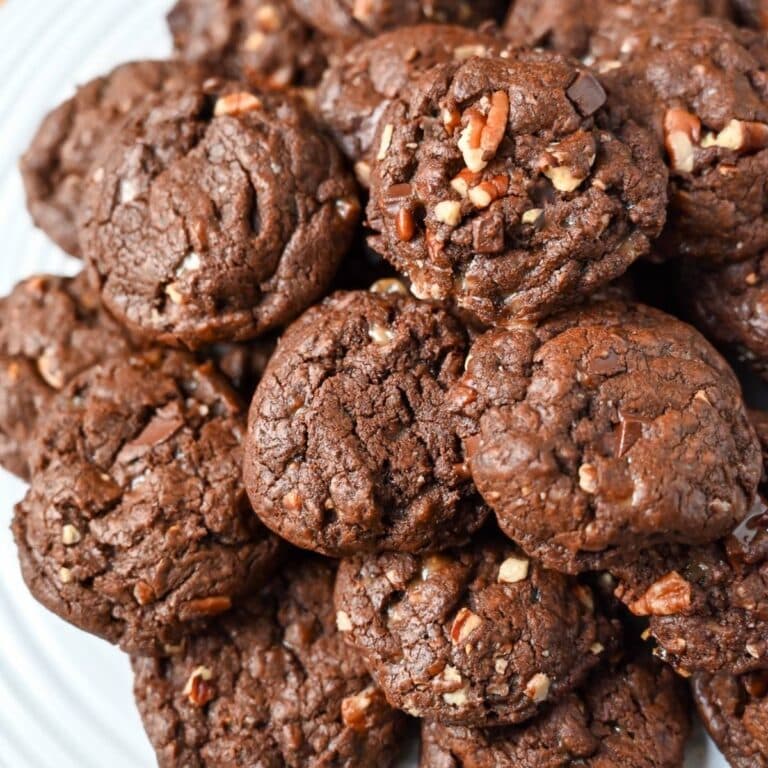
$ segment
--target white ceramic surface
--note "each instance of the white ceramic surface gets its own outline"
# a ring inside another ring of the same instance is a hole
[[[19,574],[9,525],[13,505],[24,493],[24,485],[0,470],[0,765],[4,768],[147,768],[155,763],[132,702],[130,669],[125,658],[114,648],[72,628],[46,611],[28,596]],[[127,59],[167,56],[170,46],[163,21],[169,0],[0,0],[0,293],[5,294],[19,278],[37,272],[75,273],[79,263],[65,256],[33,227],[25,210],[22,188],[15,164],[45,112],[71,93],[75,86]],[[691,747],[687,768],[724,768],[726,764],[712,744],[699,734]],[[414,757],[406,765],[415,765]]]

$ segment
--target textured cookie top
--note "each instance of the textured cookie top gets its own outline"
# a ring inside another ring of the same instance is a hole
[[[507,534],[550,567],[577,571],[625,561],[639,549],[667,542],[705,543],[728,533],[749,511],[762,470],[759,445],[747,418],[737,379],[721,356],[691,327],[657,310],[634,304],[603,302],[561,314],[539,325],[521,324],[487,332],[474,343],[463,379],[451,392],[452,406],[466,417],[464,440],[473,478]]]
[[[118,318],[153,339],[194,347],[220,340],[244,340],[290,320],[324,292],[351,241],[359,211],[353,179],[345,173],[338,150],[318,130],[300,102],[287,94],[252,95],[240,86],[209,80],[203,88],[191,85],[182,93],[149,97],[126,121],[92,171],[79,224],[84,257],[100,276],[103,301]]]
[[[137,704],[161,768],[202,768],[270,766],[292,768],[319,768],[323,766],[387,768],[397,753],[400,718],[386,703],[382,693],[374,687],[359,656],[344,644],[335,627],[332,605],[333,571],[331,565],[314,560],[292,565],[290,576],[286,571],[238,611],[220,620],[205,634],[188,640],[178,654],[166,659],[133,658]]]
[[[376,235],[370,244],[412,280],[414,294],[422,298],[454,302],[477,320],[491,324],[511,317],[539,316],[594,290],[622,274],[635,259],[649,251],[649,238],[659,234],[665,218],[666,171],[649,135],[629,122],[615,134],[601,128],[597,120],[603,113],[605,92],[592,74],[556,54],[521,52],[511,58],[478,57],[437,65],[422,76],[403,98],[393,101],[379,122],[368,216]]]
[[[185,59],[204,63],[225,76],[243,80],[257,87],[311,86],[318,82],[327,64],[326,57],[331,45],[292,11],[289,3],[264,0],[179,0],[167,16],[176,52]]]
[[[506,2],[500,0],[289,0],[295,11],[316,29],[330,37],[353,39],[376,35],[391,29],[425,22],[446,23],[455,23],[473,27],[490,19],[500,19],[506,9]]]
[[[125,354],[131,346],[126,334],[101,308],[97,291],[90,285],[84,273],[74,278],[40,275],[29,278],[17,284],[8,296],[0,299],[0,464],[25,479],[28,475],[27,461],[29,457],[32,438],[39,416],[48,410],[54,395],[85,369],[113,355]]]
[[[392,703],[412,715],[446,723],[492,725],[519,722],[530,718],[546,704],[560,699],[581,682],[615,641],[615,629],[595,613],[595,603],[590,589],[560,574],[542,569],[496,531],[469,547],[425,556],[391,553],[342,560],[336,586],[337,623],[349,642],[363,654],[374,677]]]
[[[121,65],[104,77],[99,77],[78,88],[76,95],[65,101],[46,116],[20,162],[30,213],[36,224],[58,245],[72,255],[81,255],[77,238],[76,220],[81,201],[86,174],[104,142],[120,124],[128,112],[148,94],[156,92],[172,92],[194,82],[201,82],[205,71],[193,65],[168,61],[139,61]]]
[[[410,298],[398,280],[379,283],[375,292],[339,292],[305,313],[283,336],[251,403],[244,479],[255,511],[268,526],[298,546],[332,555],[387,549],[414,551],[443,547],[466,540],[488,514],[469,478],[454,420],[445,409],[445,391],[460,377],[468,342],[464,330],[448,313]]]
[[[374,157],[370,156],[379,120],[391,101],[397,98],[407,98],[409,90],[421,74],[438,63],[501,53],[508,44],[494,35],[454,25],[423,24],[409,27],[402,27],[357,44],[327,70],[318,89],[316,103],[324,122],[330,126],[341,147],[349,157],[363,163],[357,169],[359,178],[367,186]]]
[[[484,730],[461,727],[449,727],[427,722],[422,725],[422,751],[420,768],[468,768],[472,766],[493,766],[497,768],[568,768],[575,765],[593,768],[620,766],[627,768],[677,768],[682,765],[685,745],[690,729],[687,713],[688,705],[684,690],[670,669],[646,660],[628,662],[615,670],[596,673],[581,693],[571,694],[540,717],[519,726]]]
[[[513,42],[519,45],[535,46],[541,45],[578,58],[595,61],[599,69],[614,66],[615,60],[633,56],[655,40],[660,28],[666,25],[680,27],[690,24],[705,15],[728,15],[730,3],[726,0],[593,0],[586,2],[579,0],[517,0],[512,5],[504,26],[504,34]]]
[[[659,145],[664,147],[670,172],[670,219],[666,240],[667,249],[673,253],[680,251],[694,258],[718,262],[738,261],[768,248],[768,226],[765,214],[768,204],[762,181],[768,167],[768,49],[763,34],[738,28],[723,20],[703,19],[692,24],[660,30],[654,44],[603,75],[603,81],[624,118],[628,114],[655,132]]]
[[[17,506],[13,526],[25,579],[34,596],[61,617],[132,652],[165,651],[207,619],[226,610],[269,572],[277,551],[277,541],[258,523],[248,504],[240,478],[244,419],[234,395],[222,379],[181,353],[154,350],[130,357],[114,359],[81,374],[56,398],[38,428],[32,485],[24,500]]]
[[[707,729],[715,742],[733,768],[768,768],[768,674],[764,671],[737,678],[726,674],[711,675],[695,675],[692,686],[695,701],[700,715]]]

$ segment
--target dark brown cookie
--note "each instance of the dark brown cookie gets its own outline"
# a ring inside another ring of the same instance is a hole
[[[225,76],[243,80],[255,87],[313,86],[318,82],[327,64],[327,54],[333,45],[297,16],[286,0],[179,0],[167,16],[176,52],[185,59],[204,63]]]
[[[368,216],[376,234],[370,244],[410,278],[417,297],[453,302],[480,322],[493,323],[509,318],[540,316],[595,290],[622,274],[636,258],[649,252],[649,238],[659,233],[665,219],[666,171],[650,136],[629,122],[615,135],[596,125],[606,97],[595,77],[556,54],[519,53],[513,58],[476,58],[434,66],[409,90],[408,99],[394,100],[380,120]]]
[[[202,81],[205,72],[196,66],[171,61],[140,61],[121,65],[106,76],[97,78],[79,88],[74,96],[63,103],[46,116],[21,161],[20,165],[26,191],[28,207],[34,221],[55,243],[72,255],[79,256],[76,220],[87,172],[103,143],[120,124],[127,113],[149,93],[174,91],[191,82]]]
[[[468,342],[464,330],[448,313],[409,297],[398,281],[385,281],[372,292],[337,293],[306,312],[283,336],[251,403],[244,478],[255,511],[268,526],[295,545],[335,556],[390,549],[413,552],[444,547],[465,541],[485,520],[487,509],[472,486],[463,458],[455,421],[445,410],[445,392],[460,377]]]
[[[59,616],[134,653],[162,652],[205,624],[206,620],[225,611],[269,573],[277,556],[277,540],[259,524],[248,504],[240,477],[244,420],[233,391],[207,366],[200,366],[181,352],[153,350],[132,357],[113,359],[78,376],[58,396],[38,428],[38,442],[32,464],[33,483],[26,497],[17,507],[13,526],[24,578],[34,597]]]
[[[768,768],[768,672],[759,672],[738,678],[725,674],[711,675],[696,675],[692,683],[693,693],[699,714],[710,734],[733,768]]]
[[[426,22],[441,23],[455,23],[473,27],[490,19],[501,20],[508,3],[504,0],[289,0],[295,11],[313,27],[329,37],[357,40],[369,36],[373,36],[394,28]]]
[[[692,322],[710,339],[719,346],[733,354],[764,378],[768,378],[768,251],[745,261],[716,268],[709,268],[691,258],[682,266],[679,296]]]
[[[415,716],[456,724],[485,726],[515,723],[531,718],[549,702],[557,701],[581,683],[615,640],[615,628],[596,614],[592,590],[565,576],[541,568],[495,530],[471,546],[426,556],[392,553],[356,557],[341,562],[335,593],[338,626],[352,645],[362,653],[373,676],[392,704]]]
[[[448,727],[426,721],[422,727],[422,750],[420,768],[570,768],[574,766],[589,768],[682,768],[685,743],[690,729],[685,691],[670,669],[643,659],[624,664],[614,671],[596,673],[582,692],[571,694],[538,718],[519,726],[483,730],[463,727]]]
[[[768,248],[768,192],[763,182],[768,168],[768,48],[764,35],[714,19],[702,19],[696,23],[659,30],[654,44],[603,75],[603,81],[615,102],[623,106],[618,112],[624,118],[626,113],[655,132],[660,147],[664,147],[670,172],[670,214],[664,240],[666,252],[712,262],[732,262],[751,257]]]
[[[298,563],[294,564],[239,610],[217,621],[207,633],[186,641],[179,653],[167,659],[133,658],[136,700],[148,734],[156,752],[160,768],[321,768],[388,768],[396,758],[402,716],[393,711],[370,679],[359,656],[344,644],[334,625],[332,598],[334,571],[332,565],[311,559]]]
[[[371,150],[379,119],[393,99],[406,97],[410,88],[421,74],[437,63],[501,53],[506,43],[492,34],[453,25],[424,24],[410,27],[403,27],[362,42],[355,46],[329,68],[318,89],[316,102],[319,113],[348,157],[358,162],[356,169],[358,179],[368,187],[372,163]]]
[[[190,86],[182,93],[150,97],[134,111],[111,141],[90,177],[79,224],[84,257],[99,275],[104,304],[127,325],[155,340],[195,348],[217,341],[242,341],[289,321],[324,292],[351,241],[360,213],[353,180],[344,170],[340,153],[317,128],[299,100],[287,94],[271,93],[258,96],[239,90],[242,86],[212,82],[203,87]]]
[[[719,543],[697,547],[676,546],[645,553],[623,566],[610,570],[619,581],[616,593],[635,615],[650,617],[648,632],[658,643],[657,654],[685,674],[694,671],[742,673],[768,668],[768,507],[759,499],[752,511],[731,536]]]
[[[0,465],[26,480],[29,476],[27,464],[33,435],[39,416],[47,412],[56,393],[68,384],[71,379],[90,366],[113,355],[125,354],[131,346],[126,334],[100,307],[98,292],[91,287],[84,273],[72,278],[38,275],[18,283],[8,297],[0,299]]]
[[[624,561],[639,550],[667,542],[706,543],[729,533],[751,507],[762,468],[759,444],[745,412],[738,381],[726,362],[693,328],[657,310],[637,304],[604,302],[558,315],[540,325],[521,324],[489,331],[473,344],[464,377],[449,396],[453,407],[465,415],[465,446],[473,478],[507,535],[550,567],[576,572]]]
[[[595,62],[600,69],[613,66],[616,59],[632,56],[639,50],[652,43],[660,27],[667,25],[685,26],[706,15],[727,15],[730,10],[728,0],[589,0],[517,0],[512,4],[503,29],[505,35],[516,45],[544,46],[568,55]]]

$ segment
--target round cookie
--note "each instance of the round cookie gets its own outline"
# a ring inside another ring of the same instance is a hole
[[[731,352],[764,378],[768,378],[768,251],[745,261],[716,268],[707,268],[693,259],[687,260],[681,267],[680,289],[679,294],[691,320],[706,336],[719,346]]]
[[[422,724],[422,747],[420,768],[473,768],[483,766],[503,768],[570,768],[577,765],[584,768],[679,768],[683,763],[685,743],[690,730],[687,699],[680,683],[667,667],[642,659],[623,664],[614,671],[596,673],[582,691],[568,696],[537,719],[518,726],[482,730],[464,727],[450,727],[427,721]]]
[[[423,22],[444,23],[456,23],[473,28],[486,20],[502,18],[508,4],[503,0],[289,0],[294,10],[312,26],[329,37],[356,40],[369,36],[373,36],[394,28],[413,25]]]
[[[55,400],[38,428],[30,490],[16,509],[13,528],[24,578],[34,597],[65,620],[136,653],[167,652],[185,636],[204,627],[207,620],[223,612],[268,575],[276,559],[279,543],[255,520],[240,480],[244,422],[236,396],[208,365],[200,366],[182,353],[155,349],[129,357],[115,358],[76,377]]]
[[[243,341],[289,321],[326,290],[355,232],[359,211],[354,180],[345,172],[340,154],[319,130],[299,100],[286,93],[255,94],[239,90],[242,86],[211,81],[202,87],[192,85],[178,94],[149,97],[126,121],[91,172],[80,217],[81,244],[85,258],[99,276],[104,303],[115,316],[136,331],[160,342],[194,348],[218,341]]]
[[[251,768],[255,766],[295,768],[318,768],[322,766],[388,768],[396,757],[402,717],[388,706],[382,693],[373,685],[359,656],[345,646],[334,625],[332,602],[334,568],[318,560],[305,560],[272,580],[268,588],[248,600],[241,609],[217,621],[205,634],[187,640],[178,654],[165,659],[133,658],[136,701],[160,768]]]
[[[417,297],[452,302],[477,321],[490,324],[512,318],[540,316],[592,292],[624,273],[631,263],[649,251],[649,239],[660,232],[665,216],[666,171],[650,136],[630,122],[615,134],[598,127],[606,95],[592,74],[556,54],[519,52],[513,59],[476,57],[435,66],[411,87],[408,100],[394,100],[380,120],[368,216],[375,233],[371,245],[411,279]]]
[[[699,714],[712,738],[733,768],[768,768],[768,672],[763,671],[738,678],[725,674],[711,675],[695,675],[692,684],[692,690]]]
[[[89,283],[84,272],[74,278],[39,275],[26,279],[15,286],[10,295],[0,299],[0,465],[24,479],[29,478],[28,463],[33,435],[40,415],[47,412],[56,393],[80,372],[108,357],[127,353],[131,345],[125,333],[101,308],[98,293]]]
[[[497,531],[468,547],[424,556],[395,553],[353,557],[341,562],[335,592],[338,626],[350,644],[363,654],[372,675],[392,704],[412,715],[462,725],[494,726],[522,722],[575,688],[601,660],[606,647],[615,644],[614,628],[596,613],[592,590],[559,573],[548,571],[526,557]]]
[[[204,63],[226,77],[243,80],[255,87],[279,88],[291,85],[312,86],[319,81],[327,65],[326,57],[332,45],[297,16],[287,2],[270,2],[266,0],[179,0],[169,13],[167,19],[177,54],[185,59]]]
[[[436,64],[472,56],[497,54],[503,51],[505,44],[492,34],[453,25],[424,24],[410,27],[402,27],[357,44],[327,70],[317,92],[316,103],[319,113],[348,157],[359,162],[355,170],[363,186],[368,186],[372,162],[371,149],[380,117],[392,101],[406,96],[410,88],[420,75]]]
[[[768,248],[768,191],[763,183],[768,167],[768,45],[763,34],[747,29],[739,29],[724,20],[702,19],[694,23],[659,31],[653,46],[644,49],[618,67],[605,72],[602,79],[615,104],[620,104],[616,115],[625,120],[626,114],[654,131],[660,148],[664,147],[670,174],[670,214],[663,242],[667,253],[715,263],[732,262],[749,258]]]
[[[729,0],[593,0],[586,2],[579,0],[517,0],[511,6],[503,30],[505,36],[517,45],[544,46],[577,58],[596,62],[599,69],[614,66],[614,60],[633,55],[640,49],[652,43],[659,28],[667,25],[684,26],[706,15],[728,15]]]
[[[488,511],[472,485],[463,457],[455,420],[445,410],[445,394],[460,376],[468,344],[466,334],[458,322],[442,309],[413,300],[399,281],[391,280],[377,284],[372,292],[339,292],[309,310],[285,332],[257,389],[250,410],[244,476],[251,503],[267,526],[295,545],[333,556],[388,549],[414,552],[445,547],[465,541],[484,522]]]
[[[27,205],[35,224],[63,249],[72,255],[80,256],[76,220],[82,197],[84,181],[88,170],[108,136],[120,125],[127,113],[149,93],[174,91],[191,82],[202,82],[205,75],[201,68],[186,63],[167,61],[139,61],[121,65],[105,76],[96,78],[79,88],[74,96],[61,104],[45,117],[20,163],[27,199]]]
[[[449,395],[452,409],[466,417],[461,430],[472,476],[506,534],[549,567],[569,571],[591,570],[626,561],[639,550],[667,542],[706,543],[729,533],[751,507],[762,469],[759,444],[745,412],[737,379],[725,361],[693,328],[657,310],[634,303],[600,302],[555,316],[539,325],[519,324],[486,332],[472,347],[464,377]]]

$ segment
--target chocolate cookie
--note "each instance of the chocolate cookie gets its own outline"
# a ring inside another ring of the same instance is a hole
[[[733,768],[768,768],[768,672],[759,672],[739,678],[725,674],[695,676],[692,683],[694,698],[700,715],[708,731]]]
[[[268,526],[295,545],[334,556],[389,549],[414,552],[444,547],[465,541],[483,522],[488,511],[474,489],[465,466],[455,422],[445,410],[445,391],[459,379],[468,343],[465,331],[446,311],[410,298],[399,281],[386,281],[375,286],[376,292],[339,292],[307,311],[283,336],[252,401],[246,445],[245,483],[255,511]]]
[[[289,0],[295,11],[317,30],[330,37],[356,40],[369,36],[373,36],[394,28],[426,22],[445,23],[456,23],[471,27],[491,19],[499,20],[505,12],[508,3],[503,0]]]
[[[715,19],[703,19],[691,24],[660,30],[654,44],[603,75],[605,87],[622,107],[618,112],[623,120],[627,113],[654,131],[660,147],[664,146],[670,173],[670,215],[664,239],[666,252],[715,263],[739,261],[755,255],[768,248],[768,191],[763,183],[768,167],[768,47],[762,34]]]
[[[32,594],[50,610],[79,627],[137,653],[166,651],[188,634],[204,627],[206,620],[225,611],[269,574],[277,555],[277,541],[257,521],[248,504],[240,479],[243,420],[239,404],[229,387],[210,370],[178,352],[153,350],[127,358],[115,358],[78,376],[61,392],[38,427],[31,488],[16,510],[13,525],[23,576]]]
[[[133,658],[136,701],[161,768],[251,768],[258,766],[305,768],[332,766],[340,768],[387,768],[396,758],[401,717],[388,706],[382,693],[373,685],[359,656],[345,645],[335,628],[332,601],[334,568],[317,560],[306,560],[286,571],[237,611],[221,619],[204,634],[186,641],[178,654],[166,659]]]
[[[338,628],[363,655],[372,674],[393,705],[417,717],[425,717],[445,723],[486,726],[521,722],[533,716],[548,702],[557,701],[580,684],[601,659],[607,645],[613,645],[615,631],[606,620],[596,615],[592,590],[560,574],[546,570],[529,559],[495,530],[469,547],[423,556],[394,553],[355,557],[341,562],[335,592]]]
[[[80,233],[84,256],[98,274],[105,306],[127,325],[155,340],[194,348],[217,341],[242,341],[289,321],[324,292],[352,239],[360,213],[353,180],[344,170],[339,152],[317,128],[298,99],[282,93],[255,95],[234,84],[210,82],[203,87],[191,85],[181,93],[150,96],[124,123],[91,173],[80,218]]]
[[[768,378],[768,251],[745,261],[716,268],[708,268],[692,258],[682,266],[679,294],[691,320],[706,336],[719,346],[732,353],[764,378]]]
[[[370,244],[410,278],[417,297],[453,302],[480,322],[495,323],[510,318],[540,316],[591,292],[622,274],[635,259],[649,251],[649,238],[658,234],[664,222],[666,174],[651,137],[629,122],[616,135],[597,126],[606,95],[593,75],[555,54],[521,52],[512,59],[476,58],[434,66],[410,90],[409,99],[394,100],[380,120],[368,215],[376,234]]]
[[[699,547],[675,546],[646,553],[623,566],[610,571],[620,580],[616,593],[636,616],[650,616],[648,632],[658,643],[657,654],[685,674],[694,671],[742,673],[768,668],[768,507],[759,499],[750,513],[729,537],[718,543]]]
[[[77,236],[76,219],[81,202],[85,177],[89,168],[107,137],[120,125],[127,113],[149,93],[174,91],[189,83],[202,81],[205,73],[201,68],[180,62],[160,61],[140,61],[121,65],[104,77],[98,77],[78,89],[75,95],[53,110],[43,121],[20,163],[30,213],[35,223],[58,245],[72,255],[80,256]]]
[[[506,44],[491,34],[453,25],[424,24],[395,30],[357,44],[327,70],[318,89],[316,102],[319,113],[348,157],[359,162],[355,169],[363,186],[368,186],[373,158],[370,154],[379,119],[390,103],[395,99],[404,98],[418,77],[435,64],[477,56],[493,55],[503,52]]]
[[[167,18],[176,51],[182,58],[204,63],[226,77],[243,80],[255,87],[281,88],[289,85],[312,86],[318,82],[327,64],[327,53],[332,45],[296,15],[288,2],[270,2],[266,0],[179,0],[169,13]]]
[[[613,67],[616,60],[635,55],[637,51],[652,43],[659,29],[666,25],[685,26],[706,15],[727,15],[730,9],[728,0],[590,0],[517,0],[512,5],[503,28],[504,34],[516,45],[544,46],[574,57],[596,63],[599,69]]]
[[[422,727],[422,750],[420,768],[479,768],[483,766],[502,768],[567,768],[578,765],[586,768],[681,768],[686,740],[690,729],[685,692],[669,668],[644,660],[630,662],[609,673],[597,673],[581,693],[573,693],[538,718],[520,726],[482,730],[463,727],[449,727],[426,721]]]
[[[487,332],[473,344],[464,377],[449,396],[453,409],[464,414],[464,443],[473,478],[507,534],[549,567],[575,572],[625,561],[639,550],[666,542],[705,543],[727,534],[751,507],[762,469],[759,445],[746,415],[738,382],[725,361],[693,328],[657,310],[637,304],[604,302],[566,312],[538,325],[520,324]]]
[[[39,416],[47,412],[56,392],[63,388],[80,372],[100,361],[114,355],[126,354],[131,345],[125,333],[101,308],[98,295],[83,273],[74,278],[38,275],[18,283],[9,296],[0,299],[0,465],[28,480],[28,462],[32,438]]]

